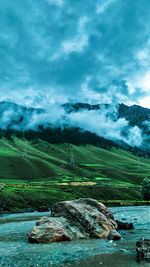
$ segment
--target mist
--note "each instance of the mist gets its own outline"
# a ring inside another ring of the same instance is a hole
[[[8,129],[13,129],[19,131],[23,131],[30,130],[39,131],[39,126],[46,128],[50,127],[55,128],[61,127],[62,130],[64,127],[70,128],[71,127],[78,127],[86,131],[90,131],[102,137],[115,141],[122,141],[132,146],[141,146],[142,142],[142,130],[136,126],[132,127],[130,126],[128,121],[124,118],[118,118],[118,105],[109,105],[106,109],[105,105],[101,105],[101,109],[95,110],[82,110],[71,112],[66,112],[65,107],[59,104],[52,104],[46,107],[46,110],[42,109],[26,108],[22,106],[7,102],[2,102],[0,105],[0,121],[1,129],[5,130]]]

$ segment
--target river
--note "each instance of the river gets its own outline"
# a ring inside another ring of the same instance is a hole
[[[150,238],[150,207],[141,207],[120,207],[110,208],[116,219],[134,223],[135,229],[128,231],[120,231],[122,238],[120,241],[116,241],[100,240],[96,239],[58,243],[46,244],[32,244],[28,243],[27,235],[30,229],[35,225],[37,220],[42,216],[49,215],[49,213],[37,213],[39,212],[16,214],[0,215],[0,266],[11,267],[45,267],[52,266],[63,267],[67,266],[74,267],[95,267],[99,266],[110,267],[150,267],[150,264],[146,263],[140,264],[136,262],[136,242],[141,237]]]

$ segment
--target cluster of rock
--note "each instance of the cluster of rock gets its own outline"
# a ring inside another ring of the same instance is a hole
[[[43,217],[38,221],[36,227],[32,228],[29,234],[29,241],[35,243],[45,243],[65,241],[69,241],[78,239],[99,238],[108,238],[113,240],[117,240],[121,238],[120,234],[116,230],[118,226],[111,212],[101,203],[96,200],[92,199],[79,199],[72,201],[63,201],[56,204],[52,207],[51,213],[51,217]]]

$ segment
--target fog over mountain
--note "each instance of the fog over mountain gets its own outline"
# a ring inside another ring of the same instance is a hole
[[[25,131],[30,130],[39,131],[39,127],[41,126],[45,128],[51,127],[53,128],[60,127],[61,129],[73,127],[78,127],[86,131],[87,130],[97,134],[99,136],[115,141],[122,141],[132,146],[141,146],[147,138],[150,125],[150,110],[143,108],[139,106],[133,106],[129,107],[123,104],[113,105],[104,104],[96,105],[92,105],[84,103],[57,105],[53,104],[47,109],[27,108],[13,103],[7,102],[0,102],[0,124],[2,130],[13,129],[19,131]]]

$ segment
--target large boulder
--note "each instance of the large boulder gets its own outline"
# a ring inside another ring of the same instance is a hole
[[[144,261],[146,262],[150,262],[150,239],[148,239],[140,238],[138,242],[136,243],[137,259],[138,262]]]
[[[29,241],[32,242],[40,243],[55,242],[87,238],[105,238],[110,237],[109,233],[117,229],[117,225],[111,212],[101,203],[93,199],[80,199],[72,201],[66,201],[60,202],[54,205],[51,212],[51,217],[45,217],[41,218],[35,227],[30,230],[29,237]],[[115,232],[115,236],[118,234]]]

